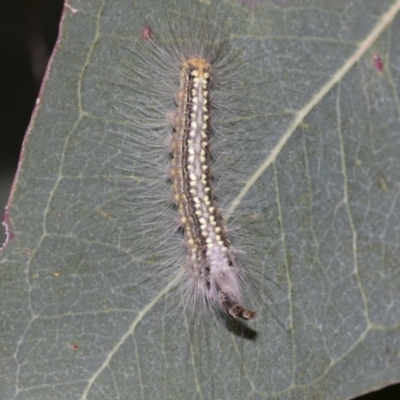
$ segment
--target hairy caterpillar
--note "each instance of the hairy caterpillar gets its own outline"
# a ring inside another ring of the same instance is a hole
[[[247,320],[254,318],[256,313],[241,306],[240,271],[235,262],[230,243],[223,224],[221,212],[215,199],[212,186],[210,146],[211,128],[210,116],[212,107],[210,94],[212,67],[205,58],[190,58],[182,62],[180,77],[180,84],[174,133],[171,145],[173,157],[171,168],[171,175],[173,182],[174,196],[181,218],[181,224],[185,233],[188,256],[187,266],[183,276],[187,301],[202,302],[232,317]],[[203,56],[195,52],[192,57]]]
[[[188,2],[182,12],[186,19],[174,21],[167,11],[166,28],[160,27],[160,22],[154,19],[145,22],[141,31],[124,77],[124,84],[135,93],[130,97],[121,97],[117,108],[128,120],[129,127],[121,130],[125,150],[124,169],[132,168],[136,183],[129,198],[145,205],[139,219],[129,227],[139,235],[143,231],[148,239],[148,246],[135,251],[151,262],[157,281],[175,281],[175,289],[170,296],[174,303],[180,303],[187,317],[193,321],[204,320],[210,309],[229,325],[241,326],[241,321],[253,320],[257,314],[252,307],[248,308],[250,290],[255,281],[240,257],[240,248],[233,247],[224,207],[230,203],[237,188],[234,182],[242,174],[237,170],[235,178],[229,177],[237,152],[252,132],[245,119],[250,113],[246,108],[245,95],[249,85],[243,71],[247,68],[241,52],[231,44],[231,35],[237,27],[237,20],[220,8],[218,13],[211,16],[206,6]],[[169,226],[160,237],[159,226]],[[134,166],[139,158],[141,166]]]

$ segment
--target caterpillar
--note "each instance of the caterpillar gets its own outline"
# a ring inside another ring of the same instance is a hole
[[[219,8],[219,13],[211,15],[207,7],[188,1],[183,11],[185,18],[175,19],[166,10],[167,20],[162,23],[152,18],[144,22],[133,52],[134,56],[129,60],[123,82],[134,94],[119,99],[118,112],[128,120],[127,127],[119,131],[125,150],[124,169],[133,171],[136,183],[128,199],[141,203],[142,212],[138,220],[128,226],[138,233],[143,232],[149,240],[146,247],[134,250],[136,255],[143,251],[143,257],[150,260],[153,266],[149,274],[157,277],[156,287],[160,288],[159,281],[175,281],[176,285],[170,296],[173,303],[178,303],[190,321],[204,320],[209,312],[222,318],[228,325],[241,326],[241,322],[256,319],[257,312],[247,305],[250,296],[245,290],[254,290],[254,279],[243,261],[240,250],[234,246],[223,205],[228,205],[237,189],[234,183],[240,172],[232,179],[229,175],[236,151],[251,134],[251,127],[246,125],[246,117],[251,114],[246,108],[246,93],[250,86],[245,73],[246,63],[240,49],[232,45],[231,37],[238,24],[238,19]],[[169,227],[161,233],[161,227]]]

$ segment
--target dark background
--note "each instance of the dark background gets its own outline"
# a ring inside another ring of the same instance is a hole
[[[17,165],[21,145],[38,93],[43,75],[45,71],[48,59],[51,54],[58,32],[58,27],[63,4],[63,0],[1,0],[0,21],[0,160],[0,215],[2,217]],[[0,225],[0,247],[5,238],[4,227]]]
[[[62,0],[10,0],[2,2],[0,17],[0,53],[1,57],[0,68],[0,215],[2,215],[10,188],[17,166],[21,144],[37,97],[43,75],[57,37],[63,2]],[[391,400],[400,399],[400,385],[395,385],[367,395],[357,398],[357,400]],[[0,243],[4,242],[4,229],[0,229]]]

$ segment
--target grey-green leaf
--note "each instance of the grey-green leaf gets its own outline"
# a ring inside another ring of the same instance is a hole
[[[256,145],[249,145],[247,156],[239,161],[242,176],[233,191],[228,213],[243,224],[243,234],[258,243],[250,262],[261,266],[269,282],[274,319],[265,306],[255,327],[258,333],[256,340],[244,340],[229,333],[224,326],[211,325],[200,343],[191,343],[186,332],[174,340],[176,327],[169,323],[164,299],[150,281],[140,280],[152,266],[142,261],[143,247],[155,260],[163,254],[151,254],[151,237],[130,238],[122,227],[136,224],[147,205],[127,208],[114,182],[122,172],[112,167],[118,158],[119,138],[111,133],[121,129],[121,117],[115,107],[121,85],[115,83],[133,44],[139,39],[143,21],[164,21],[165,12],[179,21],[191,1],[70,0],[65,7],[58,42],[24,143],[20,165],[4,218],[10,238],[1,253],[0,268],[1,333],[0,338],[0,399],[347,399],[398,381],[400,374],[400,68],[400,0],[313,1],[309,0],[230,0],[223,2],[233,15],[242,15],[241,23],[230,39],[249,56],[254,78],[264,82],[252,100]],[[221,1],[210,0],[201,7],[217,7]],[[255,229],[252,217],[262,222],[262,229]]]

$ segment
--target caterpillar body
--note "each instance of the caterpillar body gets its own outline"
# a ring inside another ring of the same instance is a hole
[[[257,313],[248,303],[261,292],[243,260],[241,248],[237,249],[224,209],[232,200],[238,189],[234,182],[246,175],[248,171],[235,171],[235,177],[229,176],[235,164],[232,149],[252,146],[254,142],[247,140],[251,132],[247,117],[250,113],[246,108],[245,92],[251,86],[244,71],[245,63],[240,50],[231,44],[231,36],[238,25],[238,19],[220,10],[212,16],[206,6],[185,1],[186,18],[176,20],[165,10],[167,28],[160,28],[160,22],[151,18],[144,22],[133,51],[134,57],[129,61],[123,84],[134,93],[119,100],[118,111],[128,119],[129,126],[120,131],[127,154],[122,169],[133,171],[135,185],[130,196],[132,207],[139,203],[143,211],[138,220],[128,226],[139,236],[144,234],[148,241],[144,247],[134,249],[136,254],[153,264],[146,273],[157,277],[155,285],[158,294],[164,286],[167,300],[175,304],[167,309],[183,310],[191,326],[207,319],[210,313],[222,319],[229,329],[243,336],[248,327],[241,323],[256,319]]]
[[[187,267],[184,275],[186,298],[191,301],[202,302],[221,311],[234,318],[249,320],[255,317],[255,312],[241,306],[240,271],[235,262],[230,243],[223,225],[222,217],[212,189],[210,144],[211,128],[210,117],[212,104],[210,98],[212,67],[204,58],[191,58],[183,61],[179,78],[180,84],[174,133],[171,144],[172,155],[171,174],[173,185],[174,199],[178,207],[185,236],[188,255]]]

